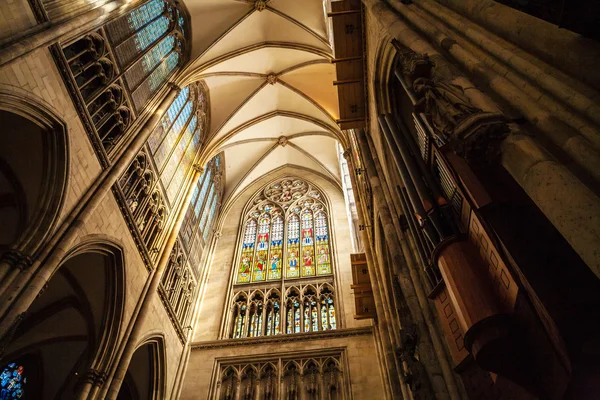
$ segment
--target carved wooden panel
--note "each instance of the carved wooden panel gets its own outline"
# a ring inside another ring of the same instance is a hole
[[[359,319],[374,318],[376,314],[376,310],[368,269],[366,257],[364,253],[358,253],[356,254],[351,254],[351,261],[353,281],[351,287],[354,291],[355,305],[355,319]]]
[[[469,241],[473,243],[478,249],[481,257],[488,269],[488,273],[493,282],[493,285],[501,304],[507,312],[513,311],[518,293],[518,287],[512,275],[493,244],[488,234],[482,226],[480,221],[473,211],[471,213],[469,228]]]
[[[332,12],[327,15],[332,18],[335,53],[336,74],[337,78],[333,85],[337,86],[340,115],[340,119],[336,121],[342,129],[347,129],[364,127],[366,115],[366,109],[364,88],[363,51],[363,36],[362,6],[360,0],[346,0],[331,2]]]
[[[458,321],[456,312],[450,300],[446,286],[440,288],[439,292],[434,299],[435,304],[442,327],[453,359],[456,367],[461,363],[470,355],[464,346],[464,333]]]

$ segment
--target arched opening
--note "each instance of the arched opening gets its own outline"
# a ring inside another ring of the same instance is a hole
[[[108,245],[87,245],[72,254],[62,265],[49,282],[47,287],[32,304],[8,338],[4,337],[9,343],[0,361],[3,369],[8,365],[15,363],[23,366],[23,389],[25,398],[47,399],[72,398],[89,381],[104,374],[112,358],[121,320],[124,288],[120,250]]]
[[[3,128],[0,134],[0,220],[3,224],[0,228],[0,256],[12,248],[28,256],[32,256],[46,237],[57,217],[65,194],[67,173],[68,169],[66,127],[44,104],[27,102],[12,94],[4,94],[0,87],[0,124]]]
[[[158,400],[164,398],[164,347],[162,338],[153,338],[137,348],[133,355],[117,397],[120,400]]]

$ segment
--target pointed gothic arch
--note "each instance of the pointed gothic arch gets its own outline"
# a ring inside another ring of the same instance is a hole
[[[231,313],[227,318],[228,331],[224,334],[234,338],[239,338],[315,332],[337,328],[334,295],[334,270],[329,203],[322,190],[306,180],[292,176],[285,176],[266,184],[249,199],[242,214],[235,261]]]
[[[52,231],[61,212],[66,197],[69,169],[69,145],[67,127],[59,112],[49,104],[33,95],[13,86],[7,87],[3,85],[0,88],[0,121],[4,127],[0,137],[0,211],[3,222],[0,237],[0,253],[12,252],[20,257],[34,257]]]
[[[122,325],[125,300],[125,272],[123,251],[119,245],[105,238],[89,237],[70,251],[49,280],[47,287],[21,316],[19,322],[3,340],[7,344],[5,353],[0,355],[4,361],[18,360],[24,357],[35,357],[38,368],[37,381],[39,385],[41,398],[72,397],[88,386],[100,384],[114,360]]]

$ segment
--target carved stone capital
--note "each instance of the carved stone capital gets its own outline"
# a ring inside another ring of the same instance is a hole
[[[419,78],[428,78],[432,76],[435,64],[427,54],[415,52],[394,39],[392,42],[397,51],[398,57],[403,74],[412,81],[413,80]]]
[[[173,89],[177,91],[177,95],[178,94],[181,92],[182,88],[180,86],[173,82],[169,82],[168,81],[167,86],[169,89]]]
[[[349,148],[343,152],[343,156],[345,160],[350,161],[351,159],[352,154],[352,150]]]
[[[96,386],[100,386],[103,385],[107,378],[107,374],[103,372],[93,369],[89,369],[84,375],[82,378],[83,382],[89,383]]]
[[[31,257],[22,253],[22,252],[13,249],[9,251],[2,255],[0,262],[9,264],[11,268],[15,268],[20,270],[24,270],[31,265],[32,265],[33,261]]]

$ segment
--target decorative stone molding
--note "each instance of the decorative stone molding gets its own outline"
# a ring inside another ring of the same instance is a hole
[[[199,164],[194,164],[193,167],[195,171],[201,174],[205,173],[204,172],[204,168]]]
[[[21,271],[26,269],[32,265],[33,261],[31,257],[22,253],[22,252],[13,249],[9,251],[2,255],[2,260],[8,263],[13,269],[17,269]]]
[[[191,343],[191,351],[198,350],[242,346],[252,346],[262,344],[279,343],[305,341],[331,339],[367,335],[373,334],[373,327],[367,327],[344,329],[340,329],[328,331],[323,331],[311,333],[283,334],[272,336],[256,337],[252,338],[230,339]]]

